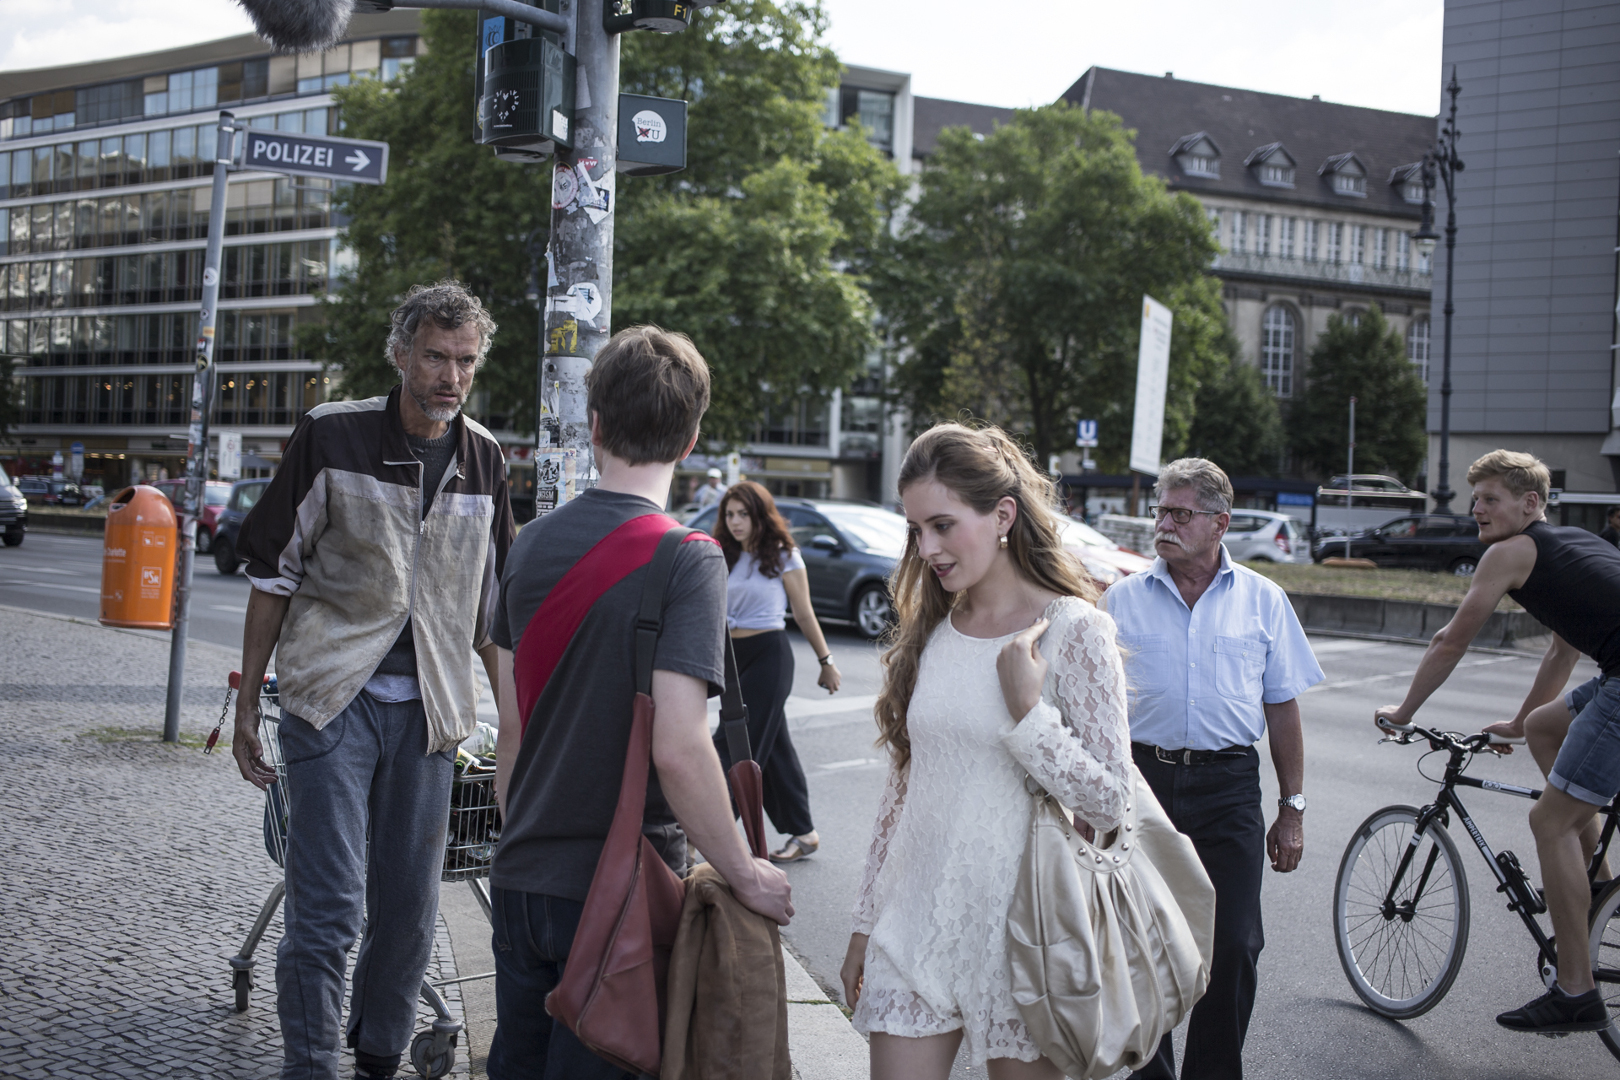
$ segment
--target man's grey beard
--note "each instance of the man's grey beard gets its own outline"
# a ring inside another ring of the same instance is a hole
[[[465,401],[465,397],[454,407],[439,407],[432,405],[428,401],[411,389],[412,396],[417,402],[420,409],[431,421],[447,423],[453,421],[460,411]]]

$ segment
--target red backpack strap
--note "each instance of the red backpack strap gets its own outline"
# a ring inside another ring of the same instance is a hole
[[[601,539],[554,584],[523,630],[514,659],[514,678],[524,733],[540,696],[592,605],[623,578],[650,563],[661,537],[678,524],[662,512],[635,517]],[[713,539],[696,532],[685,539]]]

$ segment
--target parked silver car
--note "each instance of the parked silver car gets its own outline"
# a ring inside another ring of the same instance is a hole
[[[1256,560],[1284,563],[1310,564],[1312,560],[1311,548],[1303,526],[1288,515],[1258,510],[1234,509],[1231,513],[1231,522],[1223,540],[1232,559],[1242,561]]]

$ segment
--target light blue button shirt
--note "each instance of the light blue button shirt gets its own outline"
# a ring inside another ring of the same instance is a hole
[[[1163,558],[1156,559],[1150,571],[1127,576],[1106,591],[1103,606],[1116,622],[1131,697],[1129,711],[1132,740],[1171,749],[1214,750],[1257,743],[1266,730],[1262,703],[1275,704],[1292,700],[1325,677],[1283,589],[1248,568],[1232,562],[1222,544],[1220,572],[1192,609],[1187,607]]]

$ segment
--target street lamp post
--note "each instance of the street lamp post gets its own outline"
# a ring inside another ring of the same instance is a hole
[[[1434,190],[1437,177],[1444,185],[1448,203],[1445,237],[1447,254],[1441,395],[1441,424],[1437,484],[1432,492],[1438,513],[1449,513],[1454,494],[1449,482],[1450,401],[1452,392],[1451,362],[1452,344],[1454,260],[1457,229],[1455,206],[1455,175],[1464,170],[1464,164],[1457,154],[1458,129],[1456,124],[1457,100],[1460,90],[1455,67],[1446,90],[1450,97],[1450,106],[1446,122],[1430,151],[1426,153],[1422,163],[1422,178],[1424,193],[1422,224],[1413,238],[1426,255],[1432,252],[1439,237],[1434,228]]]

